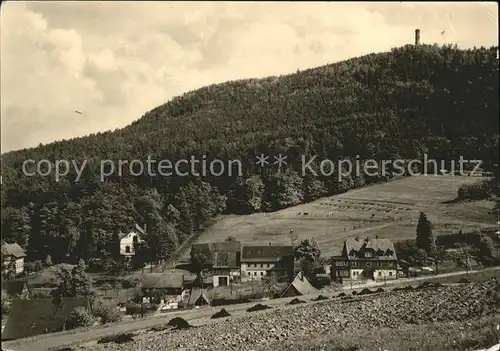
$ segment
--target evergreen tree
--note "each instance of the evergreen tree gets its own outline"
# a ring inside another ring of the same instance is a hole
[[[432,230],[432,223],[428,220],[426,215],[421,211],[419,218],[417,226],[416,235],[416,243],[418,248],[424,250],[428,256],[434,256],[436,248],[435,246],[435,242]]]

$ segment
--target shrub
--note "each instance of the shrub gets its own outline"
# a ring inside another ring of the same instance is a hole
[[[121,321],[122,317],[123,317],[120,311],[112,307],[114,306],[107,305],[100,301],[98,301],[93,308],[93,316],[100,319],[101,323],[104,324],[116,322]]]
[[[24,269],[27,274],[35,272],[35,267],[34,262],[25,262],[24,265]]]
[[[139,283],[139,280],[136,278],[132,278],[128,279],[124,279],[121,281],[122,287],[122,288],[127,289],[136,287]]]
[[[9,313],[10,307],[8,298],[3,294],[2,293],[1,306],[1,311],[2,315],[7,314]]]
[[[76,307],[71,313],[67,320],[66,325],[66,329],[73,329],[78,327],[82,327],[89,326],[93,323],[93,318],[86,308],[82,307]]]
[[[38,260],[33,262],[34,266],[34,271],[37,272],[41,271],[44,267],[44,265],[42,261],[40,260]]]
[[[457,196],[458,200],[470,199],[471,200],[479,200],[488,198],[492,191],[492,182],[487,180],[483,180],[473,184],[464,184],[459,188]]]

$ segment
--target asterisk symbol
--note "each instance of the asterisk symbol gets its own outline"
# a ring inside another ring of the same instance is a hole
[[[257,159],[257,160],[256,164],[261,166],[262,167],[269,163],[267,160],[269,157],[264,155],[265,154],[261,154],[261,155],[256,157]]]
[[[286,165],[287,164],[285,160],[287,159],[287,156],[282,156],[281,152],[278,156],[274,156],[274,158],[277,160],[273,163],[276,164],[278,164],[278,166],[280,169],[282,165]]]

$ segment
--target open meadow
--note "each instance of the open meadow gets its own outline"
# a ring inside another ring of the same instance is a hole
[[[246,244],[290,244],[289,232],[293,229],[299,240],[312,237],[319,243],[323,255],[327,256],[338,253],[344,240],[349,237],[377,236],[395,241],[414,238],[418,216],[421,211],[425,212],[434,225],[434,231],[436,235],[455,233],[461,230],[465,232],[476,229],[496,227],[496,217],[491,213],[494,203],[488,200],[476,201],[454,202],[460,185],[477,182],[486,178],[458,176],[413,176],[354,190],[338,195],[322,198],[310,203],[300,205],[271,213],[260,213],[249,215],[234,215],[222,216],[198,238],[198,242],[224,241],[229,235]],[[182,256],[183,260],[189,258],[189,249]]]

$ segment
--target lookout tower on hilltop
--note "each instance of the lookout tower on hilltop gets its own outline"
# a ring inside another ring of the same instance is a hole
[[[415,46],[418,46],[420,43],[420,29],[416,29],[415,32]]]

